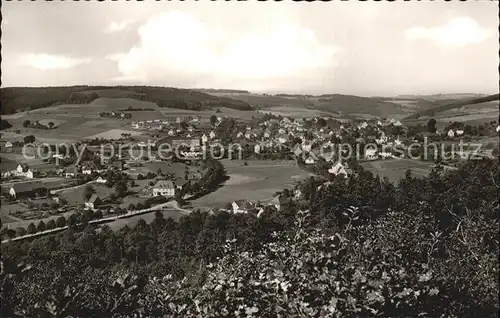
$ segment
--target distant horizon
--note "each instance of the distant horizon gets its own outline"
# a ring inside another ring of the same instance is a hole
[[[217,88],[211,87],[197,88],[166,86],[158,85],[136,84],[76,84],[74,85],[60,85],[38,86],[2,86],[1,89],[16,88],[45,88],[68,87],[77,87],[82,86],[95,87],[99,86],[110,87],[125,87],[130,86],[143,87],[141,86],[149,87],[172,88],[186,90],[215,90],[238,91],[246,91],[251,94],[262,95],[266,94],[271,95],[277,95],[279,94],[304,96],[308,95],[312,96],[331,95],[357,96],[366,98],[389,97],[414,96],[424,96],[447,95],[484,95],[488,96],[498,94],[500,92],[490,92],[486,93],[480,92],[465,92],[431,93],[404,93],[392,95],[372,95],[352,94],[339,92],[317,93],[281,91],[253,91],[241,88]]]

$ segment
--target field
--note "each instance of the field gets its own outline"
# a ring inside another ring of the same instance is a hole
[[[292,107],[282,106],[273,106],[275,107],[264,108],[257,111],[262,114],[269,113],[276,116],[288,116],[296,118],[308,118],[320,116],[332,116],[332,114],[315,109],[305,108]]]
[[[68,204],[71,205],[76,206],[80,204],[84,204],[85,202],[83,195],[85,190],[85,186],[78,186],[80,187],[75,187],[64,190],[57,193],[59,197],[63,198],[63,199],[67,200]],[[91,184],[94,189],[96,194],[97,194],[103,199],[107,197],[114,192],[114,188],[109,188],[103,185],[95,183]]]
[[[129,134],[132,136],[140,135],[142,133],[141,132],[129,130],[117,129],[112,129],[98,134],[92,135],[87,137],[87,139],[92,139],[101,138],[109,140],[118,139],[123,138],[122,134]]]
[[[118,219],[112,222],[106,223],[104,224],[108,226],[113,230],[116,231],[120,229],[125,226],[127,226],[131,228],[134,227],[139,220],[142,219],[147,223],[151,223],[154,219],[155,215],[155,211],[123,219]],[[165,219],[172,218],[173,220],[177,220],[185,214],[177,210],[173,209],[167,209],[162,211],[163,215]]]
[[[419,177],[427,176],[430,170],[432,163],[415,160],[407,159],[395,159],[393,160],[384,160],[370,161],[362,163],[363,168],[371,172],[380,176],[381,178],[386,177],[392,182],[396,182],[405,177],[406,170],[411,170],[413,176]]]
[[[310,174],[302,170],[292,161],[280,162],[282,161],[247,161],[249,165],[245,166],[243,161],[235,160],[222,160],[229,178],[222,186],[214,192],[191,202],[193,207],[197,208],[222,207],[227,203],[240,199],[247,199],[251,201],[264,201],[272,199],[274,193],[281,190],[286,187],[292,187],[296,182],[307,178]]]

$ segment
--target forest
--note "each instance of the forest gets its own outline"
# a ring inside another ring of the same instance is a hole
[[[302,195],[280,212],[269,205],[259,218],[251,214],[234,214],[221,211],[210,213],[195,211],[176,222],[158,213],[150,225],[141,220],[134,228],[125,227],[116,232],[107,227],[97,228],[84,224],[74,224],[65,232],[28,241],[14,242],[2,245],[1,301],[3,317],[256,317],[429,317],[495,317],[498,310],[498,259],[499,173],[497,160],[469,160],[456,171],[445,172],[438,164],[426,178],[416,178],[408,172],[405,178],[394,184],[356,166],[352,175],[346,180],[340,178],[325,182],[311,178],[296,186]],[[280,195],[291,198],[295,191],[283,190]]]

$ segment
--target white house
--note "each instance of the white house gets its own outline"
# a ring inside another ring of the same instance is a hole
[[[174,134],[173,128],[172,130],[171,128],[168,132],[169,137],[170,136],[173,136]]]
[[[233,201],[231,205],[232,207],[233,213],[247,213],[252,210],[255,209],[255,205],[252,203],[246,200],[236,200],[238,201]]]
[[[306,141],[302,143],[302,150],[307,151],[305,152],[310,152],[312,149],[312,143],[307,141]]]
[[[175,196],[175,187],[172,181],[168,180],[159,180],[153,187],[153,196],[171,196],[169,197]]]
[[[381,121],[379,119],[377,122],[377,126],[382,126],[383,125]]]
[[[261,148],[262,147],[258,144],[257,143],[254,147],[254,153],[259,154],[260,154]]]
[[[107,180],[103,178],[100,176],[94,181],[98,183],[104,184],[108,181]]]
[[[279,195],[275,197],[269,202],[269,205],[271,205],[275,207],[279,212],[289,204],[289,200],[280,195]]]
[[[451,138],[455,136],[455,132],[451,129],[450,129],[447,134],[449,138],[450,137]]]
[[[236,138],[243,138],[244,134],[240,131],[239,131],[236,136]]]
[[[204,133],[201,137],[202,144],[203,144],[207,143],[208,139],[207,135],[205,134]]]
[[[217,136],[216,135],[214,131],[211,131],[209,135],[210,140],[211,139],[213,139]]]
[[[309,156],[305,161],[306,164],[315,164],[315,162],[316,162],[312,156]]]
[[[400,121],[399,120],[394,122],[394,126],[401,126],[402,125]]]
[[[4,148],[12,148],[13,146],[12,142],[8,141],[7,141],[4,146]]]
[[[286,143],[288,140],[287,136],[285,135],[281,136],[278,137],[278,142],[282,144]]]
[[[384,159],[391,158],[392,156],[393,155],[389,152],[382,151],[384,152],[380,152],[380,156]]]
[[[85,202],[85,207],[87,208],[94,209],[100,205],[101,203],[102,205],[102,200],[95,194],[93,194],[88,201]]]
[[[29,168],[25,175],[26,178],[29,179],[33,179],[34,177],[33,171],[30,169]]]
[[[345,177],[347,177],[347,172],[344,166],[339,162],[338,161],[335,165],[331,165],[333,166],[328,170],[329,173],[337,176],[338,175],[342,175]]]
[[[365,159],[370,160],[374,160],[378,158],[377,151],[376,149],[370,148],[371,149],[366,149],[364,155]]]
[[[460,136],[464,134],[464,130],[456,130],[455,132],[457,136]]]

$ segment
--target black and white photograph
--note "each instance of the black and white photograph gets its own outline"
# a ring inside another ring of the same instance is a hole
[[[1,1],[0,237],[1,241],[0,318],[31,318],[276,317],[361,318],[384,317],[495,318],[499,311],[500,178],[499,159],[500,116],[499,2],[490,0],[360,1],[237,0]]]

